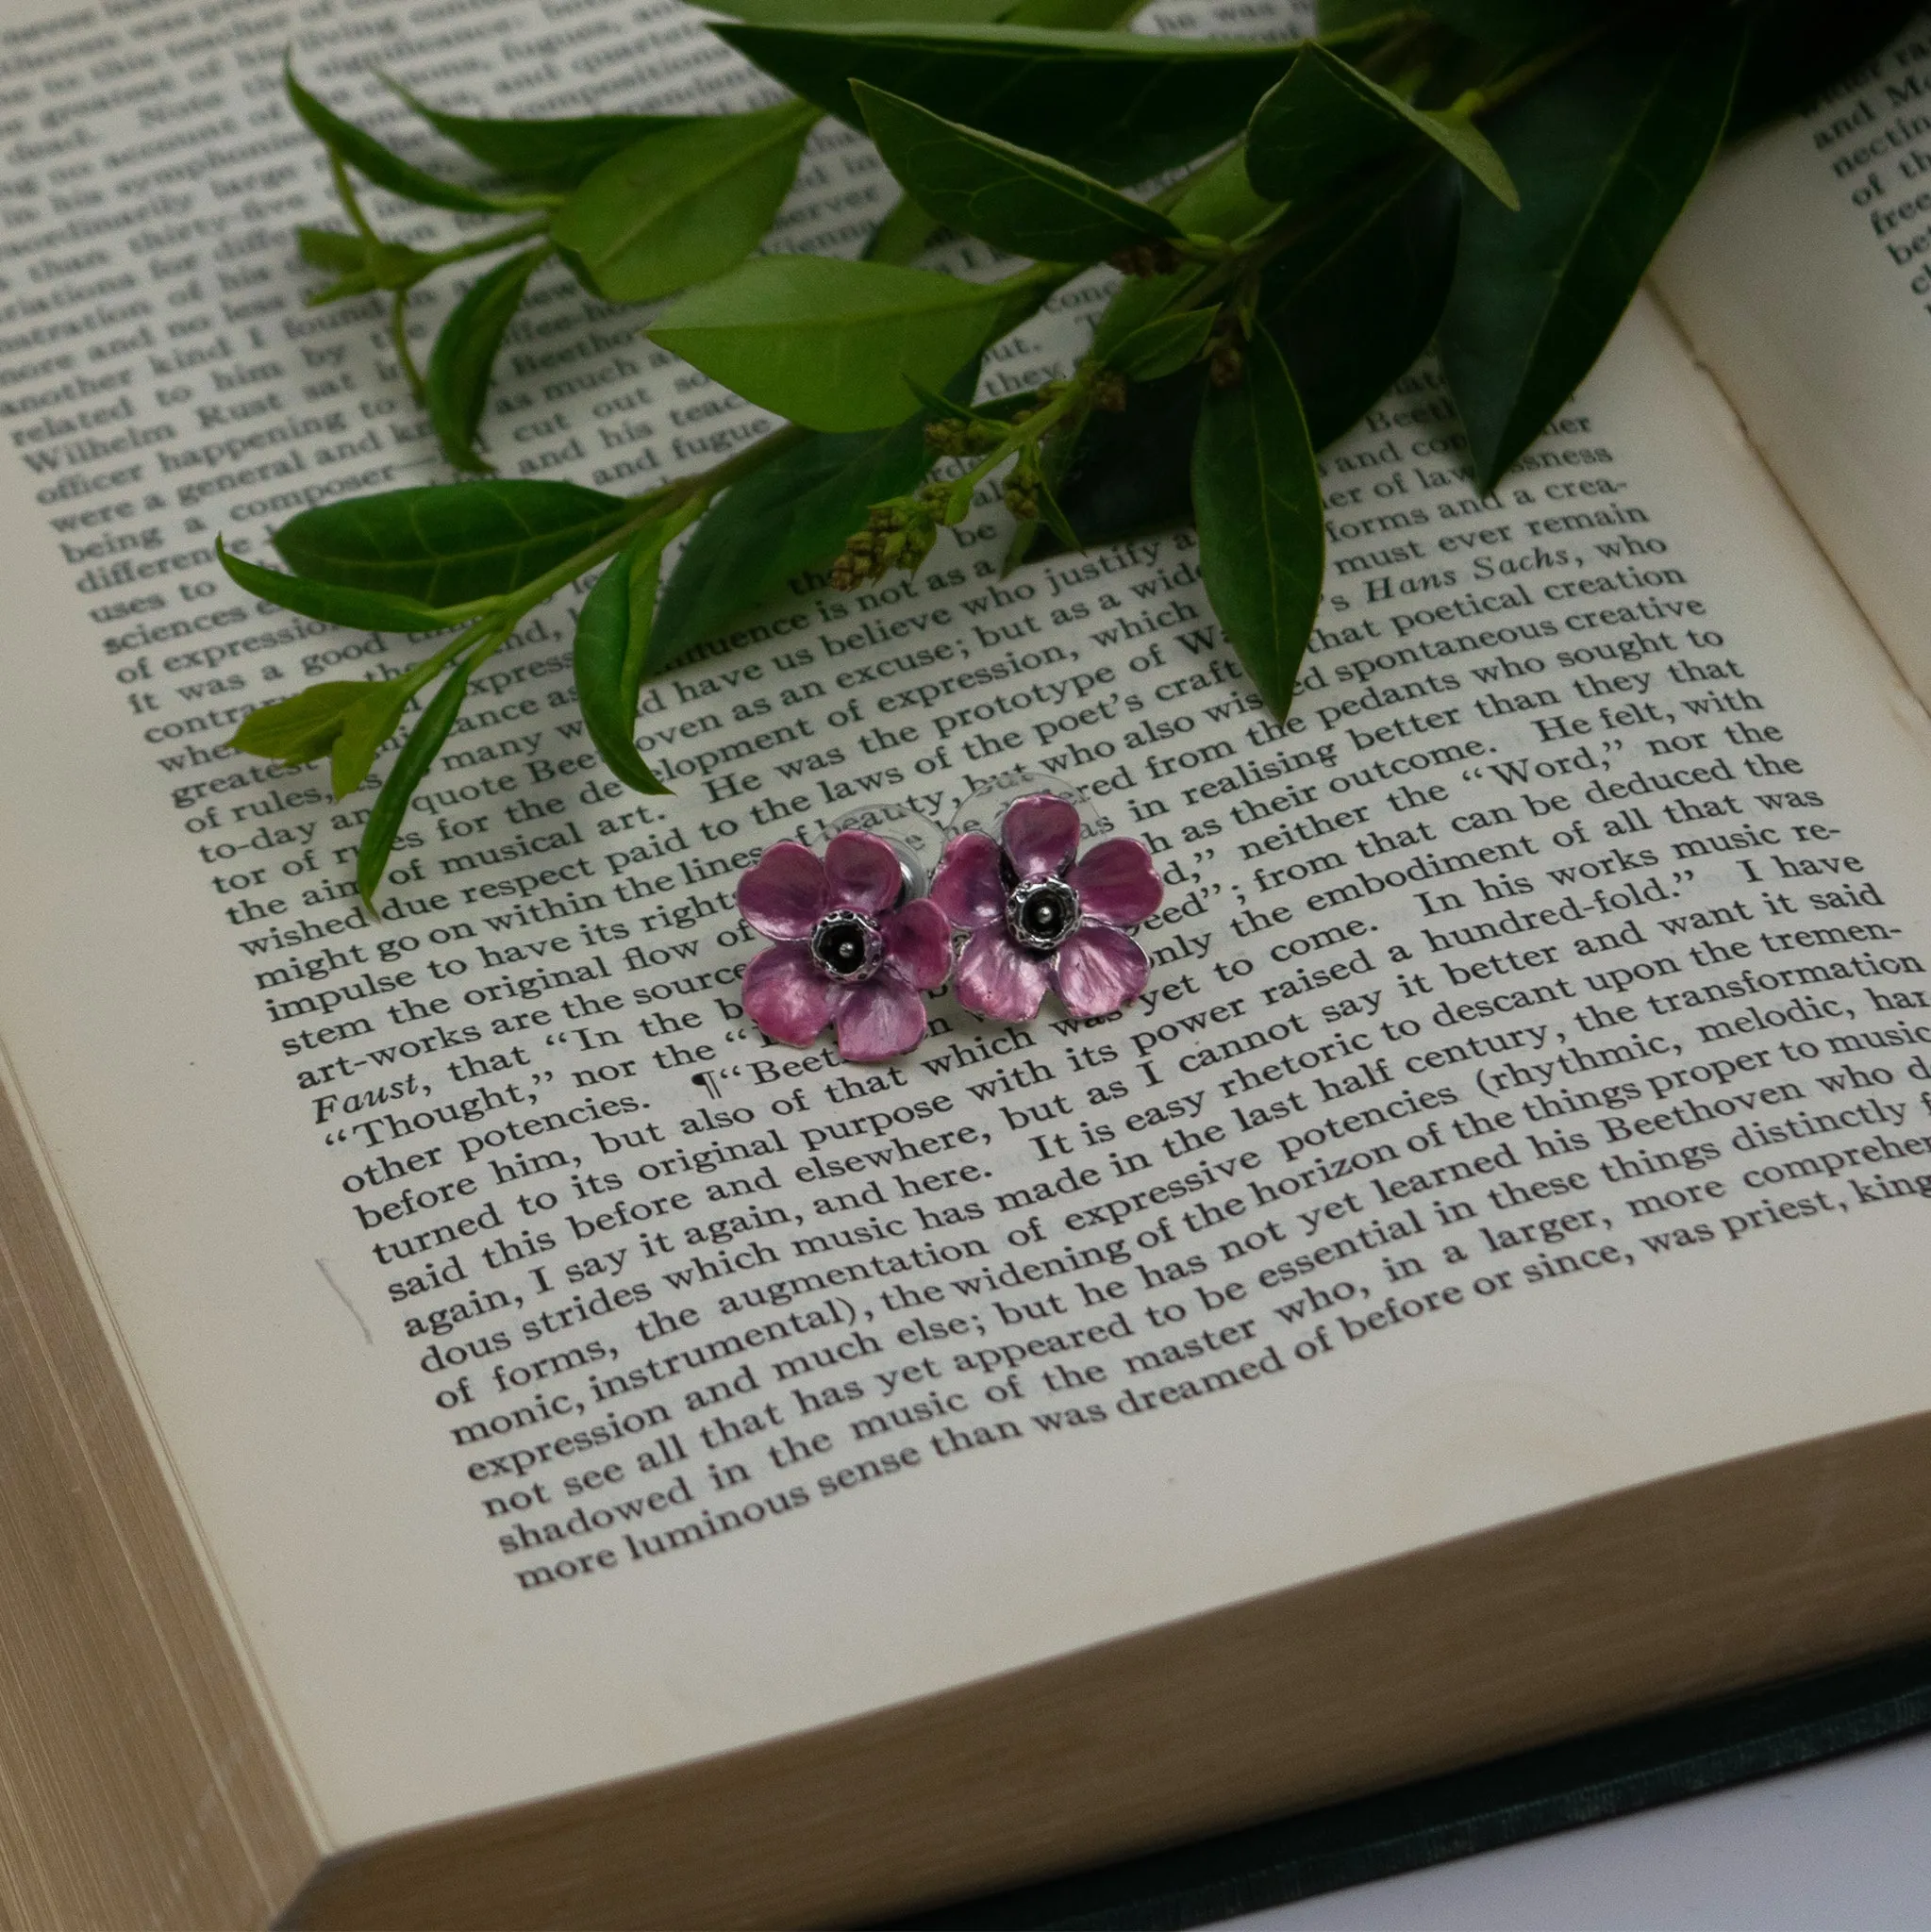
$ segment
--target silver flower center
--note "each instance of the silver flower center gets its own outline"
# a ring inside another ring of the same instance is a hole
[[[1021,882],[1008,893],[1005,922],[1009,935],[1019,945],[1035,952],[1051,953],[1078,927],[1081,907],[1076,891],[1060,879]]]
[[[814,961],[830,976],[844,983],[859,983],[874,975],[884,957],[884,943],[878,924],[867,915],[847,909],[834,909],[816,923],[808,942]]]

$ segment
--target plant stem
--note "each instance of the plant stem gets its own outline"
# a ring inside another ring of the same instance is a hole
[[[1013,425],[997,445],[950,486],[945,523],[959,522],[969,509],[973,491],[1002,463],[1030,444],[1036,444],[1071,411],[1087,404],[1092,372],[1077,375],[1048,400]]]
[[[424,275],[441,267],[499,250],[546,234],[550,225],[548,215],[541,215],[509,229],[502,230],[435,253],[427,258],[427,264],[421,273]]]
[[[391,299],[390,333],[401,368],[418,407],[424,405],[426,394],[425,383],[416,364],[407,338],[407,291],[397,289]]]
[[[379,239],[361,208],[345,167],[338,154],[331,147],[328,151],[329,168],[338,197],[353,225],[364,239],[371,242],[378,242]]]
[[[1539,55],[1486,88],[1467,90],[1453,105],[1449,111],[1473,118],[1511,99],[1600,40],[1618,21],[1611,14]]]

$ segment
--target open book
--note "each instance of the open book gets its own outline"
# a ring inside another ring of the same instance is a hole
[[[1838,1659],[1931,1630],[1931,1304],[1922,1275],[1931,1170],[1931,727],[1905,678],[1931,692],[1925,201],[1909,178],[1930,48],[1909,36],[1830,104],[1725,158],[1594,376],[1490,501],[1471,494],[1445,391],[1424,363],[1327,459],[1331,591],[1289,727],[1270,724],[1208,616],[1186,531],[999,575],[999,511],[944,541],[917,578],[841,596],[816,581],[651,689],[644,746],[676,796],[623,793],[580,736],[557,622],[529,625],[417,798],[381,924],[359,916],[348,867],[365,804],[222,749],[242,713],[304,676],[392,670],[405,647],[249,603],[215,569],[215,532],[253,544],[302,505],[441,475],[370,302],[306,311],[290,228],[328,207],[323,158],[278,97],[280,55],[380,125],[373,59],[442,103],[504,112],[741,103],[755,84],[673,0],[614,11],[566,0],[112,0],[8,18],[0,273],[8,698],[0,729],[0,1034],[10,1106],[0,1139],[0,1920],[20,1924],[806,1923],[884,1913],[1315,1803]],[[884,1069],[771,1047],[741,1017],[736,874],[763,844],[876,798],[943,813],[974,774],[1040,765],[1156,851],[1169,885],[1146,997],[1114,1020],[998,1027],[941,1002],[925,1046]],[[506,472],[627,486],[729,450],[761,422],[553,275],[512,332],[487,444]],[[787,245],[855,248],[891,187],[861,142],[821,129],[788,219]],[[993,391],[1077,351],[1099,277],[1071,289],[987,369]]]

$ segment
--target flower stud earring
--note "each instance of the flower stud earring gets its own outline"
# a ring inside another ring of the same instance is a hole
[[[930,899],[919,896],[892,842],[863,830],[843,830],[831,837],[822,859],[807,846],[789,840],[771,846],[739,882],[740,913],[755,930],[777,942],[752,959],[744,972],[741,999],[746,1015],[770,1038],[799,1048],[812,1043],[827,1024],[835,1024],[839,1053],[849,1061],[877,1061],[907,1053],[926,1035],[924,993],[941,987],[952,966],[951,931],[946,918]]]
[[[954,984],[960,1005],[985,1017],[1010,1024],[1032,1020],[1050,986],[1071,1017],[1084,1020],[1114,1013],[1142,991],[1150,970],[1147,956],[1126,931],[1158,909],[1164,891],[1147,846],[1128,837],[1105,840],[1076,858],[1081,827],[1078,808],[1067,798],[1039,791],[1015,800],[1004,814],[998,838],[969,831],[949,841],[932,884],[932,899],[950,923],[969,933]]]

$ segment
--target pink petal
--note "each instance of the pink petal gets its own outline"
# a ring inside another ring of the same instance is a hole
[[[1082,912],[1087,916],[1120,927],[1138,924],[1159,908],[1164,889],[1147,847],[1137,839],[1111,839],[1089,849],[1074,862],[1067,880],[1080,895]]]
[[[880,924],[885,949],[884,966],[919,991],[933,991],[941,985],[952,968],[951,924],[945,914],[927,897],[911,901],[896,913],[888,914]]]
[[[958,964],[954,988],[958,999],[967,1009],[1007,1024],[1029,1021],[1037,1014],[1050,980],[1046,957],[1022,950],[1000,926],[982,928],[967,943]]]
[[[968,833],[953,839],[946,847],[931,886],[929,896],[954,926],[969,930],[1003,922],[1007,891],[1001,874],[1001,853],[996,841],[983,833]]]
[[[1143,991],[1149,973],[1149,958],[1136,941],[1113,926],[1084,926],[1060,945],[1052,957],[1055,981],[1062,1003],[1071,1017],[1084,1020],[1116,1012]]]
[[[824,862],[831,906],[871,914],[884,911],[895,904],[904,884],[898,858],[891,844],[873,834],[858,829],[838,833],[828,844]]]
[[[848,1061],[874,1061],[889,1058],[910,1050],[924,1039],[927,1028],[924,1003],[916,991],[891,975],[884,975],[849,989],[837,1013],[837,1033],[840,1055]]]
[[[767,1037],[796,1047],[809,1045],[830,1022],[840,988],[814,963],[808,946],[801,941],[789,941],[765,950],[748,963],[742,980],[741,1002],[747,1016]]]
[[[1071,802],[1049,794],[1033,794],[1017,800],[1007,811],[1002,826],[1002,839],[1006,851],[1022,880],[1037,880],[1057,874],[1076,850],[1080,828],[1079,813]]]
[[[738,906],[744,920],[764,936],[780,940],[796,940],[807,937],[818,918],[827,909],[827,884],[824,863],[804,845],[789,841],[774,844],[738,882]]]

